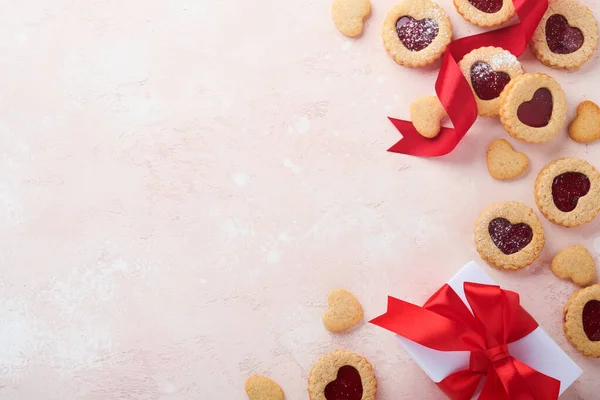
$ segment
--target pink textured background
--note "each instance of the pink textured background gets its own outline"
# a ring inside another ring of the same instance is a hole
[[[437,66],[413,71],[396,65],[381,46],[381,22],[395,1],[376,1],[363,38],[351,41],[337,32],[329,16],[330,1],[107,0],[83,1],[3,0],[0,18],[0,278],[0,399],[108,399],[244,399],[244,379],[251,374],[267,374],[281,384],[290,400],[306,398],[306,380],[311,366],[320,355],[339,347],[365,355],[375,366],[382,399],[439,399],[443,397],[387,331],[363,323],[351,333],[333,336],[320,325],[328,291],[336,287],[350,288],[363,303],[367,319],[384,312],[387,293],[420,303],[469,259],[479,260],[472,242],[473,223],[480,210],[493,202],[510,199],[534,205],[532,187],[538,169],[559,156],[580,156],[600,166],[600,144],[582,145],[570,141],[564,132],[545,145],[514,144],[531,157],[531,169],[525,177],[509,184],[493,181],[487,174],[483,154],[492,138],[507,137],[497,120],[480,120],[454,154],[439,160],[426,160],[385,153],[399,137],[385,116],[408,117],[408,104],[418,96],[432,93]],[[521,272],[505,273],[485,268],[498,282],[521,293],[524,305],[586,372],[563,398],[594,399],[600,389],[600,362],[581,357],[566,341],[561,329],[561,309],[576,287],[551,275],[548,265],[555,252],[569,244],[584,243],[597,258],[600,254],[600,219],[580,229],[564,230],[543,221],[549,241],[539,261]],[[522,58],[526,70],[550,72],[566,89],[571,117],[578,102],[588,98],[600,102],[598,53],[579,73],[554,72],[538,63],[528,51]],[[450,0],[442,1],[460,37],[477,32],[455,12]],[[584,0],[587,5],[600,15],[598,1]]]

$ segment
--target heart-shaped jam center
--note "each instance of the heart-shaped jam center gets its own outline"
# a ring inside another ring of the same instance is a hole
[[[468,0],[472,5],[481,11],[488,13],[495,13],[501,10],[503,5],[503,0]]]
[[[600,301],[596,300],[591,300],[585,304],[582,314],[582,319],[584,331],[586,335],[590,341],[600,341]]]
[[[429,46],[438,35],[439,31],[438,23],[435,20],[426,18],[427,19],[417,20],[409,16],[402,16],[396,23],[396,30],[399,38],[405,47],[409,50],[415,52],[420,51]]]
[[[554,14],[546,21],[546,40],[549,48],[553,53],[560,54],[569,54],[574,52],[581,48],[584,42],[584,36],[581,30],[570,26],[566,18],[562,15],[558,14]]]
[[[472,86],[477,96],[482,100],[492,100],[499,97],[504,88],[511,80],[510,75],[504,72],[495,72],[490,65],[484,62],[478,61],[472,65],[470,73]]]
[[[497,218],[490,221],[488,228],[489,234],[493,242],[503,254],[509,255],[516,253],[526,247],[533,240],[533,232],[530,226],[524,223],[512,224],[506,218]]]
[[[533,97],[530,101],[522,103],[518,108],[517,113],[518,119],[525,124],[532,127],[539,128],[547,126],[551,118],[553,109],[553,100],[552,93],[546,88],[540,88],[534,93]]]
[[[584,196],[590,191],[590,180],[585,174],[578,172],[566,172],[555,177],[552,184],[552,194],[554,203],[559,210],[565,212],[572,212],[577,206],[579,198]]]
[[[325,398],[328,400],[361,400],[363,392],[363,388],[361,378],[359,372],[354,367],[345,365],[338,370],[337,376],[335,380],[326,385],[324,392]]]

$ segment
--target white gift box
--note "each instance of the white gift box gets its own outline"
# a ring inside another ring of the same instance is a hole
[[[560,381],[560,395],[564,392],[583,372],[550,337],[540,325],[539,327],[527,336],[515,342],[508,344],[508,350],[512,356],[536,370]],[[469,368],[470,352],[465,351],[445,352],[431,349],[402,337],[398,336],[401,343],[415,361],[434,382],[438,383],[451,374]],[[498,285],[472,260],[462,268],[448,283],[466,305],[470,308],[464,293],[464,282],[472,282],[493,285]],[[480,392],[476,392],[472,399],[478,398]]]

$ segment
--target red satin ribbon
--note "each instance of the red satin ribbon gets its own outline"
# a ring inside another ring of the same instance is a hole
[[[502,290],[499,286],[486,285],[469,282],[464,284],[466,297],[473,314],[449,285],[445,285],[421,307],[390,297],[388,297],[388,311],[370,322],[426,347],[441,351],[471,351],[469,368],[452,374],[437,384],[446,395],[455,400],[468,400],[472,398],[482,378],[487,377],[478,400],[554,400],[558,398],[560,387],[559,381],[535,370],[511,356],[508,351],[507,345],[528,335],[538,327],[537,322],[519,305],[519,296],[516,292]]]
[[[442,65],[436,83],[436,92],[455,128],[443,128],[435,139],[426,139],[418,133],[411,122],[389,118],[394,125],[404,137],[387,151],[424,157],[432,157],[444,155],[452,151],[462,139],[474,123],[478,114],[476,101],[473,93],[467,81],[458,66],[458,62],[468,53],[475,49],[486,46],[494,46],[503,48],[518,56],[522,54],[530,40],[548,6],[548,0],[513,0],[516,12],[521,22],[516,25],[460,39],[452,42],[443,58]]]

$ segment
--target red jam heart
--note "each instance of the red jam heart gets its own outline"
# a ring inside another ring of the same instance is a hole
[[[396,30],[399,38],[405,47],[409,50],[415,52],[420,51],[429,46],[438,35],[439,31],[438,23],[432,19],[428,19],[416,20],[409,16],[402,16],[396,23]]]
[[[585,304],[582,314],[582,319],[584,331],[586,335],[590,341],[600,341],[600,301],[596,300],[591,300]]]
[[[325,398],[328,400],[361,400],[363,392],[363,388],[361,378],[359,372],[354,367],[345,365],[341,367],[338,371],[336,380],[333,381],[326,385],[324,392]]]
[[[506,218],[496,218],[489,223],[488,229],[491,239],[501,252],[507,255],[513,254],[525,248],[533,239],[533,232],[530,226],[524,223],[512,224]]]
[[[470,73],[471,77],[471,81],[474,91],[481,100],[492,100],[499,97],[504,88],[511,80],[510,75],[504,72],[495,72],[490,65],[484,62],[478,61],[472,65]]]
[[[578,172],[566,172],[555,177],[552,184],[552,194],[554,203],[559,210],[565,212],[572,212],[577,206],[579,198],[584,196],[589,192],[591,184],[589,179],[585,174]]]
[[[574,52],[581,48],[584,42],[584,35],[580,29],[569,26],[567,19],[563,15],[555,14],[548,18],[546,25],[546,40],[549,48],[553,53],[560,54],[569,54]]]
[[[468,0],[472,5],[481,11],[488,13],[495,13],[501,10],[503,5],[503,0]]]
[[[546,88],[540,88],[534,93],[533,97],[530,101],[522,103],[518,108],[517,113],[518,119],[525,124],[532,127],[539,128],[547,126],[551,118],[553,109],[553,100],[552,93]]]

